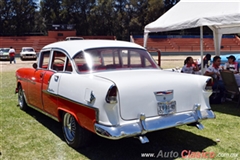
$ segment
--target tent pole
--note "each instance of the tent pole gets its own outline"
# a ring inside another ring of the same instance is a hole
[[[204,74],[204,70],[205,68],[204,67],[206,66],[203,66],[203,26],[200,26],[200,44],[201,58],[201,74],[203,75]]]
[[[143,47],[147,48],[145,47],[147,47],[148,33],[146,32],[144,32],[144,36]]]

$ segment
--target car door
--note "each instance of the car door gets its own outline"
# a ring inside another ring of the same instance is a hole
[[[42,88],[43,92],[42,97],[44,110],[48,113],[55,117],[57,117],[58,101],[58,86],[61,79],[61,76],[65,74],[70,74],[72,70],[71,64],[68,57],[67,57],[65,53],[62,52],[57,50],[53,50],[52,53],[51,62],[49,67],[49,71],[46,72],[43,79]]]
[[[48,73],[49,63],[51,50],[46,50],[48,51],[42,51],[40,54],[39,60],[38,63],[38,67],[35,71],[32,77],[30,77],[30,81],[28,89],[29,96],[28,103],[31,105],[40,109],[43,109],[42,96],[42,85],[44,78],[47,72],[49,76],[50,73]],[[52,74],[53,74],[52,70],[51,73]]]

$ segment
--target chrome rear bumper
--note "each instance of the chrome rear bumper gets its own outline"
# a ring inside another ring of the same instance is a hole
[[[182,125],[187,124],[198,122],[204,119],[214,119],[215,115],[212,110],[209,109],[200,111],[200,107],[199,105],[195,105],[195,109],[192,111],[181,113],[177,113],[172,115],[155,117],[153,118],[145,118],[145,114],[140,114],[139,120],[136,120],[131,123],[125,124],[126,125],[112,126],[107,126],[96,123],[95,124],[95,130],[96,134],[105,138],[115,140],[127,137],[132,137],[142,135],[147,133],[148,132],[170,128]]]

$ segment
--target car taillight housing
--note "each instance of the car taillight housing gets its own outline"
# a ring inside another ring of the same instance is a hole
[[[212,87],[214,83],[212,78],[209,78],[206,82],[205,90],[208,91],[212,91]]]
[[[117,93],[118,91],[116,86],[111,86],[109,89],[105,99],[107,103],[108,103],[112,104],[117,103]]]

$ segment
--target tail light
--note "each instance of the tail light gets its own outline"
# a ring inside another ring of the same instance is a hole
[[[117,103],[117,93],[118,91],[116,86],[111,86],[109,89],[105,99],[107,103],[108,103],[112,104]]]
[[[212,78],[209,78],[206,82],[205,90],[208,91],[212,91],[212,87],[214,83]]]

